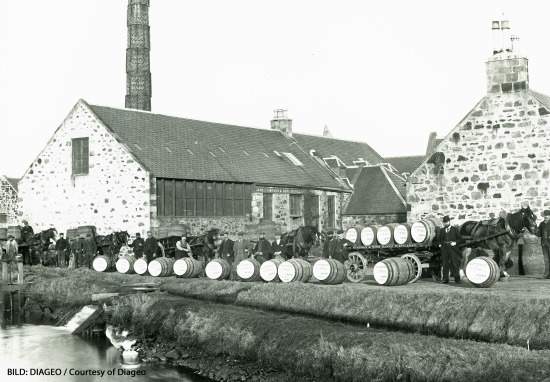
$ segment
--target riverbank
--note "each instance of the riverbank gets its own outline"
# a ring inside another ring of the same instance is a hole
[[[544,348],[548,343],[549,300],[543,297],[550,287],[542,280],[521,280],[498,284],[497,288],[489,290],[453,287],[425,282],[407,287],[387,288],[370,285],[351,285],[327,286],[311,284],[272,284],[166,278],[158,279],[112,273],[102,274],[87,270],[67,271],[50,268],[32,267],[34,281],[28,290],[33,299],[61,307],[84,305],[91,302],[92,293],[108,292],[125,283],[160,281],[165,293],[131,295],[115,299],[110,323],[129,329],[140,341],[142,353],[148,361],[165,361],[197,370],[215,380],[279,380],[394,381],[541,381],[549,377],[550,351],[528,351],[522,338],[529,338],[532,350],[534,345]],[[431,331],[441,336],[458,337],[462,334],[479,333],[477,338],[495,342],[517,341],[521,347],[419,334]],[[377,326],[396,329],[401,331],[374,330]]]

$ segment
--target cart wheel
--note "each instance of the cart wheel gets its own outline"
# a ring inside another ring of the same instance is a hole
[[[401,256],[401,258],[406,259],[411,262],[414,268],[415,276],[414,278],[409,281],[409,283],[413,283],[420,279],[420,278],[422,274],[422,264],[419,258],[414,254],[405,254]]]
[[[351,282],[356,283],[363,281],[366,277],[368,261],[361,253],[357,252],[353,252],[348,254],[348,259],[345,263],[347,279]]]

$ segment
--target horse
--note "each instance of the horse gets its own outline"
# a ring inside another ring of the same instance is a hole
[[[212,228],[204,234],[198,236],[192,237],[188,237],[188,241],[193,253],[193,257],[200,260],[208,261],[214,258],[218,247],[219,247],[219,242],[220,230],[216,228]]]
[[[318,244],[320,235],[319,234],[316,227],[312,226],[301,226],[301,227],[281,235],[281,244],[283,247],[282,256],[287,259],[294,257],[307,257],[310,250],[313,246]]]
[[[99,235],[95,237],[95,243],[98,251],[100,255],[110,256],[116,256],[119,252],[122,246],[127,245],[130,236],[127,231],[117,231],[119,232],[114,232],[108,235]]]
[[[33,258],[39,260],[40,264],[45,265],[51,265],[57,262],[57,258],[55,254],[50,256],[50,246],[54,244],[56,240],[57,236],[57,230],[53,227],[35,234],[29,239],[28,246],[29,253],[31,254],[31,263],[34,263]]]
[[[460,226],[459,231],[463,238],[467,238],[472,244],[467,246],[463,252],[462,267],[464,269],[467,262],[475,257],[487,255],[486,251],[492,251],[501,271],[501,277],[507,277],[510,275],[504,270],[511,266],[510,254],[514,246],[522,233],[526,230],[532,234],[536,234],[537,229],[535,213],[528,207],[513,213],[503,214],[498,218],[482,221],[467,221]],[[488,239],[483,239],[487,237],[491,237]]]

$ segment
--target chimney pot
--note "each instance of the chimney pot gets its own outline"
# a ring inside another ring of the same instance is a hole
[[[271,129],[281,131],[286,137],[292,137],[292,119],[288,118],[286,109],[274,109],[274,116],[271,122]]]

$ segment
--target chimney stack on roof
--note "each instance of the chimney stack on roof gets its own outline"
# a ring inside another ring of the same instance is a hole
[[[128,38],[126,56],[127,89],[125,100],[125,107],[127,108],[151,111],[151,97],[152,93],[151,84],[150,59],[150,38],[149,15],[149,0],[128,0],[127,20]]]
[[[333,138],[331,137],[333,137],[327,125],[325,125],[323,131],[323,137]]]
[[[283,109],[275,109],[274,112],[274,116],[271,122],[271,129],[281,131],[286,137],[292,137],[292,119],[288,118],[287,114],[287,110]]]

